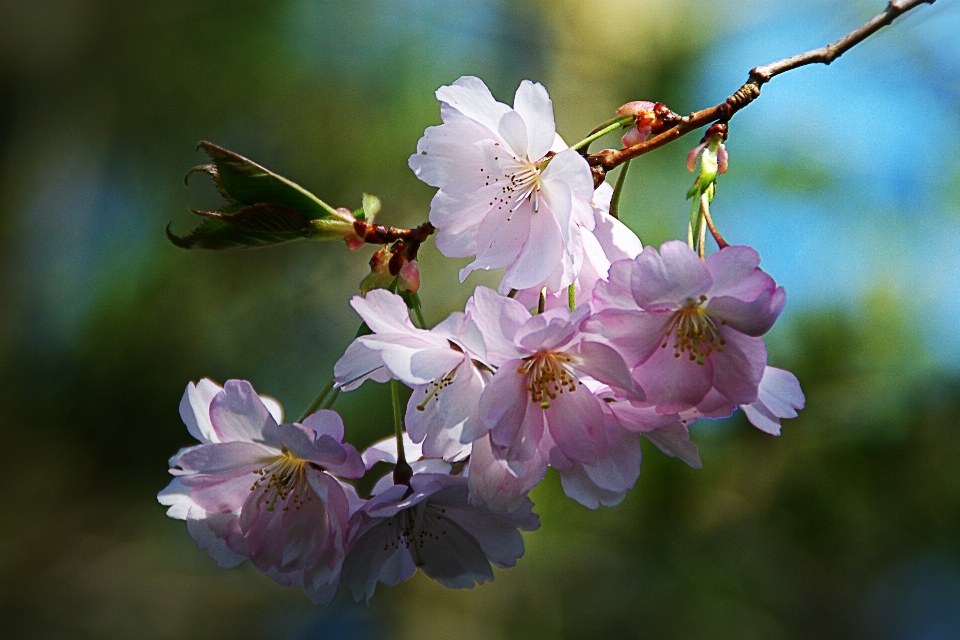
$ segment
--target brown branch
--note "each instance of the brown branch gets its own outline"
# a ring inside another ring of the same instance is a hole
[[[937,0],[890,0],[885,10],[851,33],[828,45],[752,69],[747,82],[723,102],[715,106],[682,117],[669,127],[644,142],[619,150],[608,149],[588,156],[587,161],[602,174],[631,159],[647,153],[667,144],[692,131],[712,122],[721,121],[726,122],[738,111],[759,97],[761,86],[776,76],[788,71],[807,65],[820,63],[828,65],[847,51],[884,27],[891,24],[896,18],[922,4],[932,4]]]
[[[365,243],[378,244],[388,244],[400,240],[419,245],[436,231],[431,222],[425,222],[418,226],[410,229],[382,226],[358,220],[354,222],[354,231]]]

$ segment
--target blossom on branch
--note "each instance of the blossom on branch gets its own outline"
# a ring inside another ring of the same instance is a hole
[[[467,445],[486,432],[479,418],[478,400],[490,375],[489,369],[477,364],[485,361],[485,346],[482,336],[473,321],[462,313],[455,313],[431,330],[415,328],[410,320],[407,306],[400,296],[381,289],[369,291],[366,297],[356,296],[350,303],[374,333],[358,337],[335,366],[335,380],[346,389],[352,388],[370,374],[396,378],[414,389],[406,410],[406,428],[415,442],[423,444],[425,455],[453,460],[466,455]]]
[[[174,479],[158,499],[172,506],[170,516],[187,518],[189,533],[223,565],[234,566],[247,557],[260,570],[282,585],[302,587],[315,602],[327,603],[336,591],[340,570],[345,555],[353,489],[333,476],[359,478],[365,469],[358,453],[350,444],[343,444],[343,422],[333,411],[319,411],[299,423],[279,423],[247,381],[230,380],[214,395],[215,386],[206,381],[188,387],[181,406],[189,431],[200,439],[201,444],[181,450],[169,461]]]
[[[428,576],[450,588],[469,588],[493,579],[491,563],[499,567],[512,567],[525,550],[519,530],[531,531],[539,528],[539,519],[532,511],[533,504],[527,497],[511,512],[495,512],[486,506],[470,503],[467,477],[449,475],[449,465],[438,460],[418,460],[406,452],[414,473],[408,483],[394,484],[389,474],[376,485],[373,498],[362,506],[353,517],[350,550],[344,563],[341,580],[343,586],[351,590],[356,600],[371,598],[378,582],[393,586],[412,577],[418,567]],[[390,446],[377,449],[368,461],[390,460]],[[396,462],[396,446],[391,451]]]
[[[443,124],[426,130],[408,164],[421,180],[439,189],[431,204],[430,221],[437,230],[436,245],[446,257],[476,257],[460,274],[462,281],[472,270],[507,268],[500,286],[501,291],[545,286],[554,291],[572,284],[582,264],[582,244],[578,225],[590,226],[593,180],[589,165],[579,153],[568,149],[556,133],[552,102],[543,86],[525,79],[517,89],[513,108],[496,101],[484,83],[476,77],[465,76],[437,91]]]
[[[663,244],[659,253],[649,246],[634,260],[619,262],[611,268],[610,282],[598,283],[594,301],[601,310],[586,322],[586,329],[602,335],[623,354],[649,401],[661,413],[679,413],[696,407],[714,391],[732,405],[748,405],[756,400],[768,353],[761,337],[773,324],[785,304],[785,291],[759,268],[759,255],[748,246],[729,247],[710,255],[704,262],[684,242],[672,241]]]
[[[506,462],[516,477],[527,477],[531,467],[539,467],[555,445],[571,461],[590,465],[602,458],[607,450],[607,438],[602,403],[583,382],[589,378],[610,385],[625,396],[643,400],[643,392],[634,384],[623,358],[615,349],[581,330],[580,326],[591,310],[585,305],[572,312],[562,306],[532,317],[520,302],[479,286],[467,306],[467,312],[483,333],[489,361],[498,369],[480,397],[480,414],[486,428],[490,429],[490,442],[494,456]]]

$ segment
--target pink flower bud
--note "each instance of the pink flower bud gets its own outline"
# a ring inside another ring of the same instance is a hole
[[[617,110],[617,115],[624,117],[634,117],[635,127],[622,137],[621,141],[624,147],[628,147],[641,143],[650,135],[653,127],[659,120],[655,110],[656,104],[649,101],[633,101],[625,104]]]

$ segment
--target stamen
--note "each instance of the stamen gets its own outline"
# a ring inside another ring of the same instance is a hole
[[[526,358],[523,365],[519,366],[516,372],[528,377],[527,390],[530,394],[531,401],[545,410],[550,408],[550,401],[566,391],[574,392],[580,383],[565,365],[572,360],[567,354],[559,353],[545,352]]]
[[[416,407],[418,411],[424,411],[427,405],[431,399],[435,398],[439,400],[438,392],[442,389],[451,386],[458,370],[463,363],[462,360],[457,366],[438,380],[430,383],[432,390],[424,389],[424,392],[428,394],[424,401]],[[458,352],[461,349],[457,348]]]
[[[710,356],[714,350],[721,353],[726,342],[719,334],[717,324],[703,306],[707,299],[706,295],[701,294],[698,300],[688,300],[687,304],[672,315],[667,325],[664,341],[660,348],[667,348],[670,334],[675,332],[673,346],[675,358],[680,358],[684,352],[688,352],[689,359],[700,365],[705,364],[705,358]],[[721,320],[720,325],[727,324]]]
[[[297,510],[306,502],[311,501],[313,492],[309,488],[305,472],[306,461],[293,456],[289,451],[285,451],[278,456],[271,459],[268,465],[254,472],[259,477],[251,487],[250,492],[262,491],[257,500],[258,507],[266,503],[266,511],[273,511],[278,500],[282,503],[287,502],[287,498],[292,496],[291,503],[284,506],[282,510],[287,511],[291,505]]]
[[[499,209],[507,208],[509,212],[507,220],[510,221],[514,212],[525,202],[530,198],[534,213],[539,212],[539,196],[542,185],[541,173],[542,169],[528,159],[512,157],[517,166],[515,170],[505,169],[506,175],[504,179],[506,184],[501,187],[499,196],[494,198],[490,203],[491,207],[496,203]]]

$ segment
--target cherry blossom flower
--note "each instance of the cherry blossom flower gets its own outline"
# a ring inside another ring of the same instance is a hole
[[[585,328],[603,336],[621,352],[632,369],[634,378],[647,394],[647,400],[661,413],[677,413],[697,407],[714,390],[733,405],[749,405],[757,399],[759,384],[766,365],[767,350],[761,337],[772,325],[785,304],[785,291],[758,267],[759,255],[749,247],[728,247],[711,255],[703,262],[685,243],[674,241],[665,243],[659,252],[648,246],[635,260],[613,265],[609,283],[598,283],[593,303],[603,309],[585,322]]]
[[[491,563],[499,567],[512,567],[525,550],[519,530],[531,531],[539,528],[539,519],[532,511],[533,503],[527,498],[511,512],[498,512],[470,502],[467,477],[448,475],[439,465],[450,466],[440,460],[416,460],[407,452],[414,473],[407,484],[393,484],[390,474],[376,485],[373,497],[352,518],[351,548],[343,565],[340,584],[352,591],[355,599],[370,599],[378,582],[393,586],[412,577],[418,567],[428,576],[450,588],[469,588],[493,579]],[[396,448],[379,446],[373,455],[367,457],[369,462],[396,457]]]
[[[607,440],[601,401],[583,383],[583,378],[592,378],[618,389],[626,396],[643,399],[642,391],[637,389],[621,356],[611,347],[582,332],[579,326],[591,311],[586,305],[573,312],[559,307],[533,317],[519,302],[479,286],[467,306],[468,313],[483,333],[489,362],[499,368],[480,398],[480,417],[490,432],[491,446],[496,457],[507,462],[516,477],[527,476],[530,467],[546,456],[541,444],[545,431],[568,459],[585,464],[594,464],[606,450]]]
[[[431,330],[417,329],[410,320],[408,310],[401,296],[383,290],[372,290],[364,297],[355,296],[351,303],[374,334],[358,337],[335,366],[335,380],[350,389],[375,371],[383,369],[390,373],[385,378],[394,377],[415,389],[406,410],[406,428],[415,442],[423,443],[426,456],[459,459],[468,452],[465,446],[486,432],[479,418],[478,399],[490,375],[489,370],[475,363],[485,360],[485,348],[482,336],[473,321],[461,313],[455,313]]]
[[[553,291],[569,285],[576,276],[583,258],[578,224],[590,225],[593,182],[589,166],[580,154],[567,148],[556,134],[552,103],[543,85],[524,80],[516,92],[513,108],[496,101],[481,79],[465,76],[437,91],[443,124],[426,130],[408,164],[421,180],[439,189],[432,202],[429,219],[437,230],[436,245],[446,257],[476,257],[461,273],[461,282],[473,269],[507,269],[500,286],[501,291],[546,286]]]
[[[302,587],[317,602],[328,602],[335,592],[346,547],[352,489],[331,475],[359,478],[365,471],[359,455],[350,444],[342,444],[343,423],[333,411],[321,411],[306,418],[302,424],[279,423],[247,381],[231,380],[216,395],[211,382],[188,387],[181,405],[188,428],[203,444],[183,449],[171,460],[171,473],[177,476],[160,497],[161,502],[171,505],[172,516],[187,518],[189,530],[201,547],[206,546],[221,565],[236,565],[246,557],[260,570],[282,585]]]

